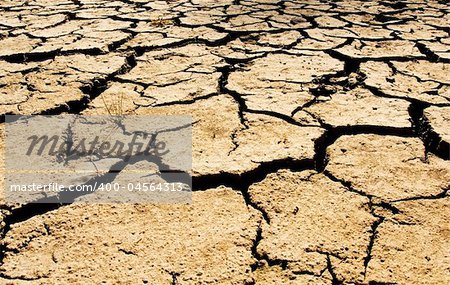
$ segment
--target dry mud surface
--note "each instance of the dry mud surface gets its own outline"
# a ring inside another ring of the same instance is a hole
[[[450,5],[445,1],[373,1],[173,0],[159,1],[137,0],[1,0],[0,5],[0,114],[7,114],[188,114],[193,116],[193,203],[150,205],[11,205],[2,201],[0,206],[1,250],[0,284],[450,284],[450,161]]]

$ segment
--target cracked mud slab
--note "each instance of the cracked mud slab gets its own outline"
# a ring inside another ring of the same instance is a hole
[[[404,69],[402,73],[396,67],[397,62],[368,62],[361,65],[361,72],[367,76],[365,83],[368,87],[388,97],[412,99],[434,104],[448,104],[448,98],[438,93],[440,83],[436,81],[430,76],[423,78],[416,76],[412,76],[410,71]]]
[[[260,219],[256,210],[246,207],[242,195],[226,188],[219,188],[193,194],[193,205],[130,205],[76,205],[63,207],[57,210],[16,225],[11,229],[4,239],[6,250],[2,272],[3,277],[21,280],[34,280],[39,284],[50,284],[72,282],[88,282],[101,283],[110,280],[117,280],[122,283],[142,284],[148,282],[159,284],[170,284],[174,275],[181,284],[202,284],[217,283],[242,284],[247,280],[251,264],[255,261],[251,254],[251,247],[256,236],[256,229]],[[77,260],[84,260],[80,264]]]
[[[329,98],[325,97],[315,104],[305,109],[323,122],[334,127],[366,125],[364,126],[381,126],[399,128],[409,128],[411,125],[409,113],[408,114],[409,103],[403,100],[377,97],[366,89],[357,88],[350,91],[342,91],[332,95]]]
[[[327,258],[335,257],[337,261],[333,270],[337,274],[339,279],[362,280],[364,269],[364,260],[370,237],[371,225],[375,219],[370,212],[367,198],[350,192],[340,183],[331,180],[322,174],[311,171],[306,171],[295,173],[282,170],[276,173],[268,175],[262,182],[252,185],[249,190],[250,196],[257,206],[265,212],[271,224],[263,224],[262,239],[257,248],[257,253],[269,260],[284,260],[288,262],[290,270],[301,272],[308,272],[312,275],[320,277],[327,268]]]
[[[422,142],[416,138],[406,138],[390,136],[368,135],[357,135],[355,136],[344,136],[338,139],[329,149],[329,162],[325,170],[337,179],[350,183],[354,190],[386,202],[417,198],[422,197],[436,196],[444,192],[448,188],[450,179],[450,163],[432,155],[425,157],[425,150]]]
[[[342,54],[351,58],[360,59],[398,58],[402,57],[407,58],[419,58],[423,56],[413,42],[407,41],[398,40],[386,41],[378,41],[374,42],[370,41],[363,41],[355,40],[351,45],[347,45],[341,48],[335,50]]]
[[[443,1],[283,1],[257,0],[241,1],[55,0],[8,0],[0,2],[0,115],[23,114],[144,115],[185,114],[193,116],[193,203],[189,205],[52,205],[8,204],[0,197],[1,268],[0,284],[63,284],[67,283],[154,284],[450,284],[449,261],[448,191],[450,186],[449,144],[450,72],[449,2]],[[145,164],[127,165],[127,171],[137,166],[157,175],[156,165]],[[124,169],[115,179],[138,180],[143,176],[129,176]],[[1,123],[0,153],[4,159],[4,123]],[[3,188],[5,167],[1,161],[0,178]]]
[[[438,200],[421,200],[396,203],[396,207],[400,211],[399,215],[388,219],[377,228],[377,235],[372,252],[372,259],[367,270],[367,278],[381,282],[389,283],[418,282],[425,284],[445,284],[449,280],[448,276],[450,256],[448,249],[450,245],[448,224],[450,203],[449,198]]]
[[[323,53],[318,53],[313,55],[300,56],[286,55],[270,55],[266,57],[258,59],[252,62],[251,66],[231,73],[228,79],[227,89],[242,95],[247,107],[251,110],[270,111],[290,116],[298,106],[302,106],[313,99],[313,95],[308,90],[314,87],[313,81],[316,79],[326,75],[335,73],[343,69],[343,63]],[[298,67],[302,68],[302,73],[298,74]]]

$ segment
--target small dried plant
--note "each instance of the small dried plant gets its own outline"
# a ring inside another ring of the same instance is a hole
[[[100,95],[102,99],[104,106],[110,116],[115,116],[122,117],[125,113],[125,111],[123,105],[123,101],[124,97],[122,93],[120,93],[116,99],[113,99],[111,103],[107,103],[103,94]]]
[[[172,24],[173,24],[173,20],[169,19],[163,19],[162,17],[158,17],[158,19],[152,20],[150,22],[152,26],[159,27],[163,27],[168,26]]]

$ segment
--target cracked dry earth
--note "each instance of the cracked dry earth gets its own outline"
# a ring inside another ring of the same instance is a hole
[[[437,284],[450,284],[450,199],[448,193],[450,185],[450,5],[445,1],[373,1],[173,0],[159,1],[137,0],[1,0],[0,6],[0,114],[61,114],[106,115],[112,112],[135,115],[186,114],[193,116],[193,204],[46,205],[1,203],[1,284]],[[129,164],[124,170],[143,166]]]

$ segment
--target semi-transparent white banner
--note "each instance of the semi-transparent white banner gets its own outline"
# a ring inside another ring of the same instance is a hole
[[[111,203],[155,203],[190,202],[191,196],[192,142],[192,118],[188,116],[97,116],[60,115],[56,116],[6,116],[6,149],[5,154],[6,170],[4,194],[6,201],[13,203],[67,203],[80,202]]]

